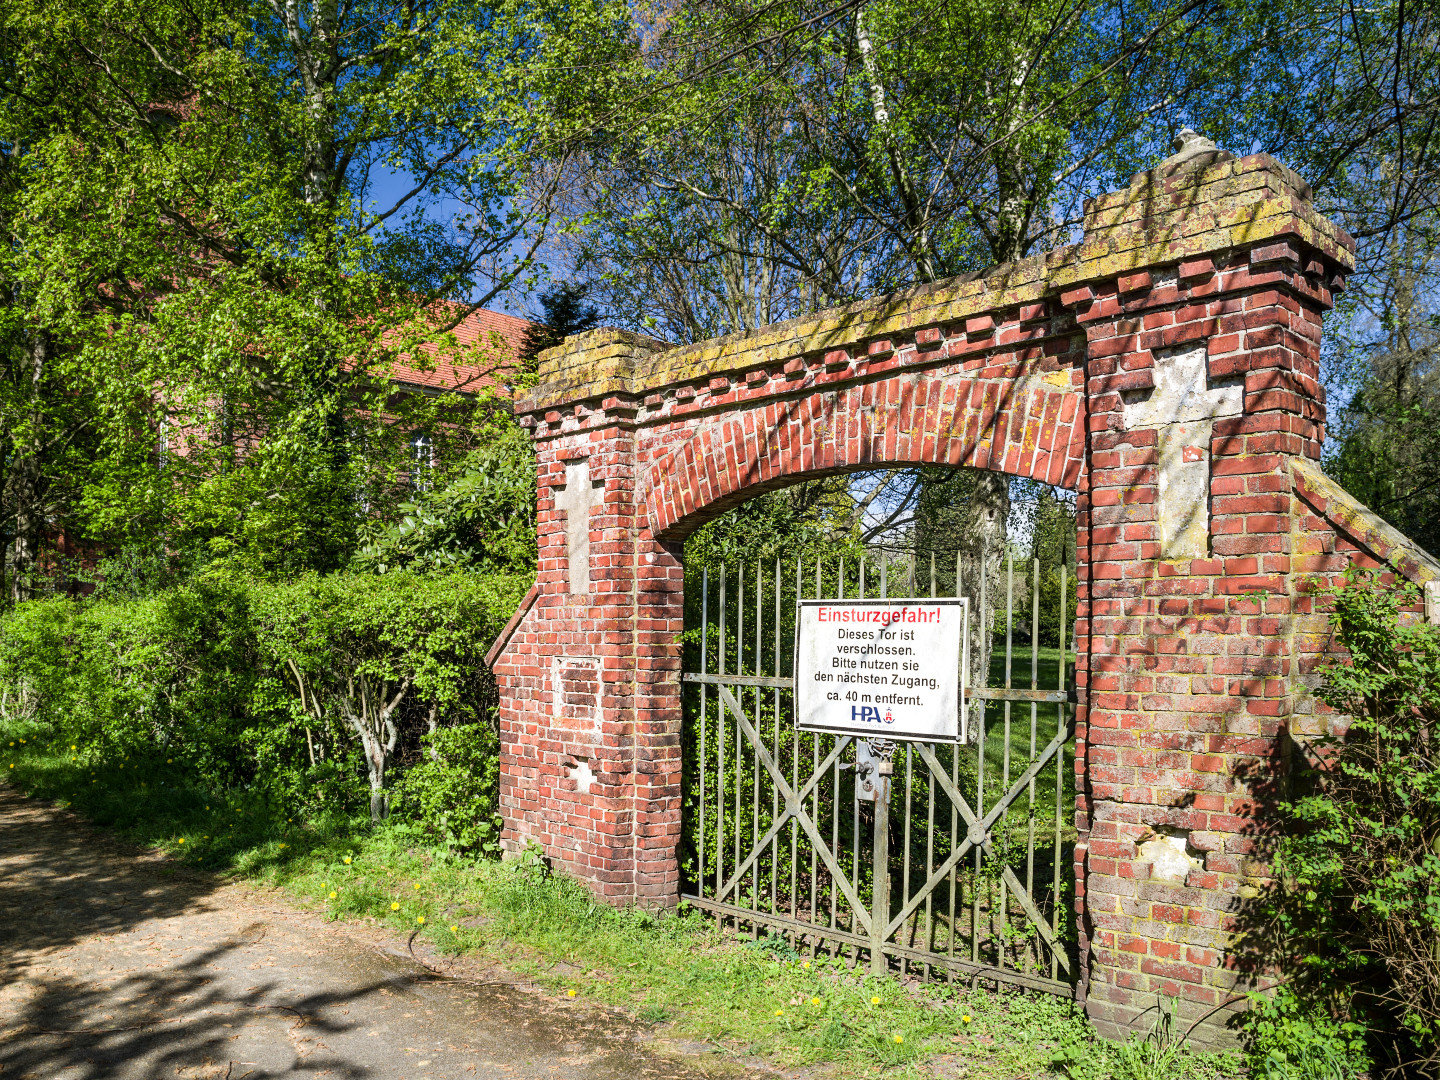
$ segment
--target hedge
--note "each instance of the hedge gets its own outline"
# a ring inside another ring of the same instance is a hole
[[[139,600],[45,598],[22,603],[0,618],[0,711],[7,720],[36,720],[98,760],[135,755],[184,762],[195,777],[216,788],[259,787],[294,804],[350,812],[367,805],[373,820],[389,814],[395,767],[427,761],[429,774],[445,772],[445,750],[474,781],[457,795],[469,815],[488,820],[494,816],[494,770],[475,768],[476,756],[494,758],[493,684],[481,658],[531,582],[520,576],[402,573],[307,575],[280,584],[227,575],[207,575]],[[447,822],[440,828],[475,844],[490,828]],[[411,783],[412,806],[445,819],[445,807],[417,795]],[[422,738],[447,728],[462,729],[423,751]]]

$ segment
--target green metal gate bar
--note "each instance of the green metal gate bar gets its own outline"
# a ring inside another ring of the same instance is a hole
[[[1040,583],[1038,562],[1031,583],[1030,686],[1014,687],[1014,559],[1008,560],[1003,687],[962,687],[970,722],[961,744],[901,744],[892,762],[882,746],[849,736],[795,731],[793,722],[794,601],[805,593],[817,600],[867,595],[867,565],[815,567],[813,585],[798,564],[792,579],[780,567],[718,569],[714,598],[709,570],[702,573],[698,669],[682,676],[696,691],[687,700],[687,836],[693,861],[686,901],[757,935],[764,929],[812,952],[830,950],[877,973],[892,970],[925,978],[987,978],[1059,994],[1074,994],[1074,944],[1066,904],[1071,894],[1065,751],[1074,733],[1067,674],[1066,570],[1060,567],[1060,645],[1055,687],[1039,687]],[[880,562],[878,596],[915,596],[915,565],[902,563],[903,592],[890,593],[891,564]],[[879,765],[878,800],[857,799],[858,773]],[[999,707],[999,723],[987,725],[987,708]],[[998,764],[989,743],[997,734],[1001,743]],[[929,594],[936,595],[933,562]]]

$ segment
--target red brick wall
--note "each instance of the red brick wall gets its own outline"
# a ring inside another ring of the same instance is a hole
[[[1088,642],[1088,669],[1076,674],[1087,695],[1083,767],[1089,792],[1079,808],[1090,839],[1079,857],[1091,971],[1088,1006],[1094,1019],[1123,1029],[1160,994],[1181,997],[1186,1020],[1222,1005],[1236,989],[1226,950],[1242,894],[1263,879],[1263,866],[1254,865],[1256,816],[1279,769],[1276,740],[1291,715],[1292,642],[1291,455],[1318,458],[1325,414],[1317,381],[1321,314],[1331,300],[1319,275],[1307,275],[1294,245],[1280,245],[1189,262],[1164,285],[1152,286],[1147,277],[1101,284],[1075,307],[1089,338],[1090,467],[1079,497],[1080,637]],[[1211,441],[1210,556],[1178,562],[1159,558],[1155,431],[1126,429],[1121,391],[1146,387],[1155,349],[1204,342],[1211,379],[1244,378],[1244,415],[1215,420]],[[1183,839],[1195,866],[1182,880],[1154,874],[1141,849],[1146,840],[1166,835]]]
[[[1348,240],[1308,210],[1294,176],[1267,159],[1218,156],[1182,171],[1161,169],[1090,205],[1084,244],[963,281],[680,351],[621,332],[595,332],[554,351],[550,383],[521,409],[538,445],[540,562],[536,598],[494,663],[502,692],[504,844],[512,851],[532,841],[612,902],[674,903],[680,823],[680,634],[684,617],[679,543],[696,525],[754,495],[811,476],[900,463],[967,465],[1040,479],[1077,490],[1079,549],[1076,902],[1082,937],[1082,992],[1092,1017],[1108,1031],[1145,1027],[1158,994],[1180,997],[1183,1016],[1214,1036],[1238,985],[1232,935],[1243,900],[1265,882],[1263,811],[1285,776],[1285,738],[1326,722],[1311,697],[1314,667],[1329,648],[1323,614],[1308,588],[1334,579],[1350,557],[1394,561],[1412,578],[1436,570],[1318,473],[1325,417],[1318,375],[1321,318],[1348,264]],[[1202,463],[1209,483],[1197,553],[1181,558],[1161,533],[1161,507],[1174,507],[1174,475],[1158,461],[1159,429],[1127,421],[1126,397],[1162,394],[1160,357],[1179,349],[1203,367],[1227,407],[1183,460]],[[552,489],[581,458],[605,490],[589,521],[590,592],[569,592],[565,524]]]

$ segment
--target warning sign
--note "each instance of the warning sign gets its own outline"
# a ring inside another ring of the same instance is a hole
[[[968,598],[917,600],[801,600],[798,605],[795,676],[797,725],[801,730],[839,732],[870,738],[923,741],[956,741],[959,731],[959,680],[967,637]]]

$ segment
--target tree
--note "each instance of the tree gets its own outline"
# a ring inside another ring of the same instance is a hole
[[[865,295],[1008,262],[1066,237],[1078,222],[1084,195],[1143,161],[1146,147],[1168,142],[1168,125],[1184,114],[1227,124],[1232,93],[1249,72],[1249,37],[1217,38],[1212,31],[1229,20],[1262,21],[1226,3],[1020,4],[951,0],[939,6],[914,0],[818,5],[804,2],[723,7],[693,0],[628,40],[636,67],[629,93],[644,106],[616,105],[623,122],[597,135],[586,160],[580,205],[589,215],[565,254],[578,271],[591,273],[621,323],[687,340],[744,330]],[[951,479],[942,469],[891,477],[865,494],[885,505],[880,532],[896,533],[922,504],[925,552],[966,548],[988,576],[987,600],[996,596],[1011,510],[1008,479],[992,472]],[[980,671],[987,670],[990,640],[982,629],[971,650]],[[936,545],[941,528],[955,535]]]
[[[538,109],[527,103],[518,66],[544,28],[532,15],[471,0],[441,0],[409,5],[150,0],[138,6],[106,0],[23,0],[7,7],[0,30],[8,65],[3,93],[12,155],[24,158],[6,189],[4,274],[24,313],[11,315],[11,340],[57,372],[60,398],[94,402],[84,421],[95,451],[76,482],[66,527],[107,543],[201,544],[270,572],[344,565],[363,514],[387,512],[407,462],[409,430],[462,426],[469,398],[395,395],[389,376],[397,361],[418,367],[456,355],[446,333],[473,309],[526,279],[548,223],[555,182],[531,167]],[[379,178],[391,172],[415,178],[398,196],[377,203]],[[28,425],[11,438],[52,439],[61,429]],[[30,542],[15,551],[33,563]]]
[[[541,311],[534,315],[524,334],[518,357],[521,366],[527,370],[533,369],[540,352],[563,343],[568,336],[585,332],[595,327],[599,319],[598,308],[586,301],[590,290],[589,284],[564,282],[541,294],[540,299]]]

